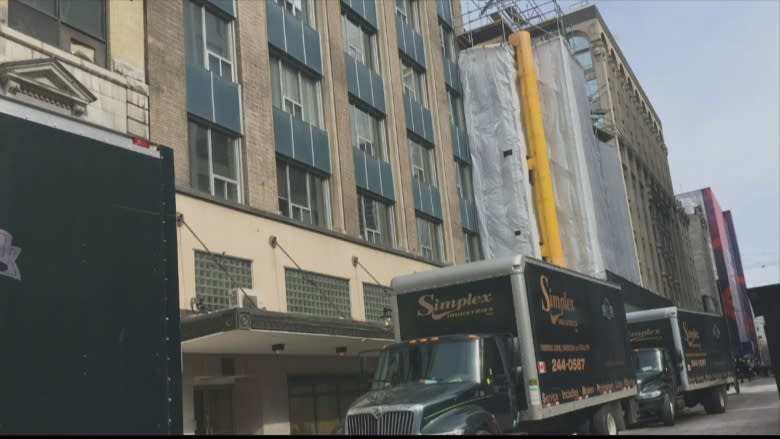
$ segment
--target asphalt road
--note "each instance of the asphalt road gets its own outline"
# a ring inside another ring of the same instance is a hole
[[[701,405],[691,408],[687,408],[679,412],[674,426],[666,427],[661,423],[646,424],[640,428],[627,429],[620,434],[637,435],[754,435],[780,435],[780,400],[774,378],[760,378],[741,384],[741,394],[737,395],[734,389],[729,390],[726,410],[724,414],[707,415]]]

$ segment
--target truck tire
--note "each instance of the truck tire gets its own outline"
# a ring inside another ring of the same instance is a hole
[[[711,390],[708,398],[706,398],[703,404],[707,414],[717,414],[724,413],[726,408],[727,397],[727,393],[725,392],[724,387],[720,386],[712,389]]]
[[[475,435],[491,435],[493,434],[488,431],[484,430],[480,430],[476,432]]]
[[[592,433],[596,435],[618,435],[618,430],[617,423],[614,412],[612,409],[611,404],[605,404],[598,408],[593,415],[592,424]]]
[[[665,426],[670,426],[674,425],[675,421],[675,402],[673,398],[668,393],[664,395],[661,410],[661,417],[663,422]]]

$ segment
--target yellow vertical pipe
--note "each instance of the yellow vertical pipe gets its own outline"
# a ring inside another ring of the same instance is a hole
[[[526,133],[529,144],[529,154],[528,165],[534,176],[534,196],[536,203],[536,210],[542,239],[541,252],[542,256],[550,262],[560,266],[565,266],[565,261],[561,243],[554,193],[543,123],[536,71],[533,55],[530,34],[526,31],[518,31],[509,36],[509,42],[515,47],[517,68],[518,72]]]

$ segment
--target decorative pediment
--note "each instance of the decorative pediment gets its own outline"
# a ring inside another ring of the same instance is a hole
[[[17,97],[30,102],[52,106],[59,110],[65,110],[76,116],[85,115],[87,105],[98,99],[58,61],[52,58],[47,58],[0,63],[0,85],[5,95]]]

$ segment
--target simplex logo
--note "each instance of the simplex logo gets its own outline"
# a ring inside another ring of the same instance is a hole
[[[541,306],[543,311],[549,314],[552,325],[567,326],[576,328],[578,324],[577,320],[573,320],[561,319],[567,311],[572,312],[576,311],[575,299],[567,297],[565,290],[561,295],[554,295],[550,286],[549,279],[543,275],[540,278],[540,283],[542,295],[542,302]],[[553,311],[558,311],[557,313]]]
[[[8,277],[16,280],[21,281],[21,273],[16,263],[16,260],[21,253],[21,249],[17,247],[12,246],[12,234],[2,229],[0,229],[0,276]]]
[[[700,334],[698,330],[694,329],[688,329],[687,322],[683,321],[683,329],[688,347],[694,349],[701,349],[700,338]]]
[[[463,317],[475,315],[491,315],[494,313],[492,293],[477,294],[469,293],[467,295],[458,298],[446,300],[441,300],[434,294],[427,294],[423,295],[418,299],[418,303],[421,308],[417,312],[417,317],[431,317],[432,320],[440,320],[444,318],[448,318]]]

